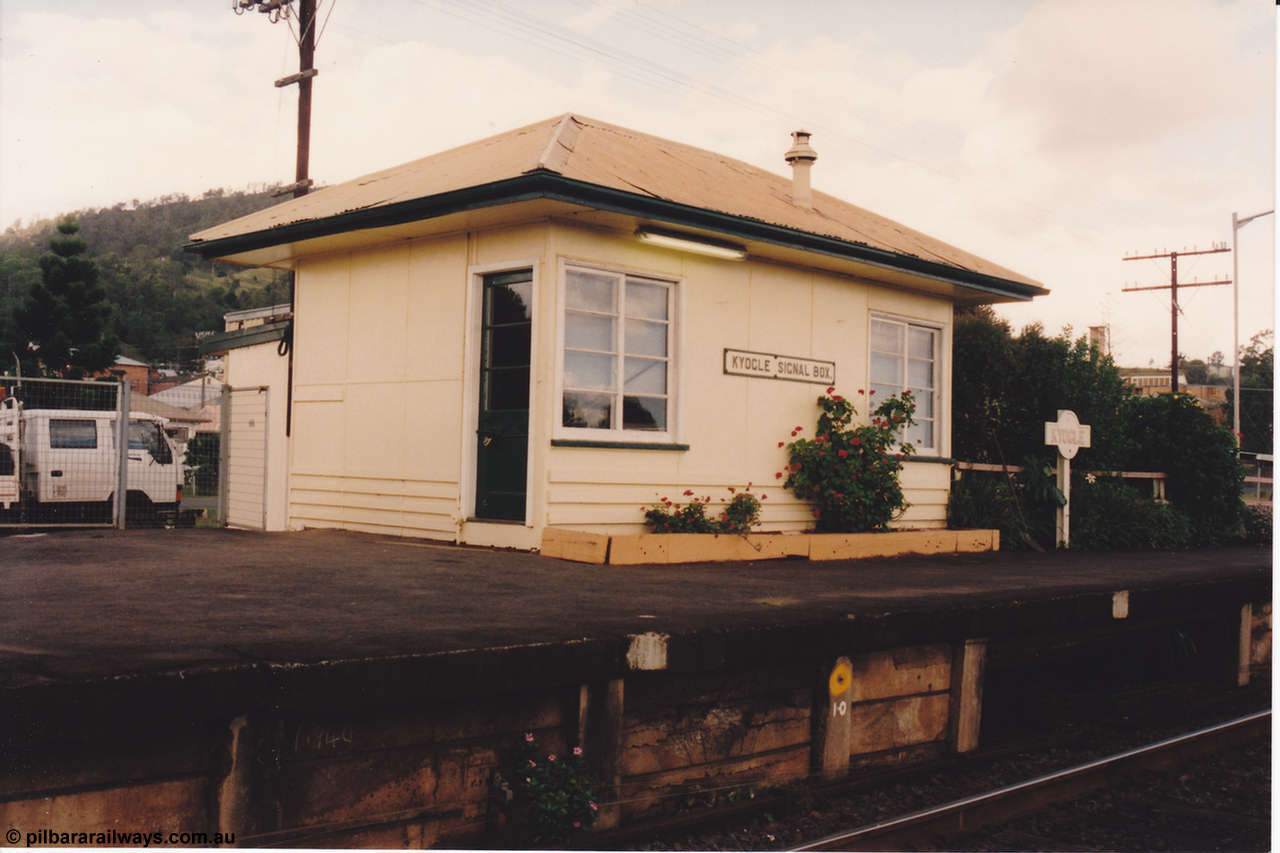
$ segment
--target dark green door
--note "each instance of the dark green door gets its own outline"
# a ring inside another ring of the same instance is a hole
[[[517,272],[486,275],[483,281],[483,309],[481,335],[480,402],[478,412],[476,518],[525,522],[529,402],[532,276],[530,270]]]

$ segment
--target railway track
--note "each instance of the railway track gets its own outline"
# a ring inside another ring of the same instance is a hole
[[[797,851],[927,849],[985,826],[992,826],[1064,801],[1074,800],[1141,771],[1166,768],[1199,756],[1251,742],[1270,733],[1271,711],[1261,711],[1144,746],[978,795],[834,834],[791,848]]]

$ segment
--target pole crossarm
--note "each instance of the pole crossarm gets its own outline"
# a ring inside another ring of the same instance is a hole
[[[1217,285],[1228,285],[1234,283],[1230,280],[1217,280],[1219,281],[1199,282],[1188,283],[1184,282],[1179,282],[1177,286],[1180,288]],[[1171,285],[1160,285],[1156,286],[1146,286],[1127,288],[1122,288],[1122,292],[1146,291],[1157,290],[1166,290],[1170,289]]]
[[[1213,248],[1203,250],[1195,249],[1180,251],[1162,252],[1124,257],[1123,261],[1151,259],[1168,259],[1170,263],[1170,284],[1161,286],[1122,287],[1122,292],[1161,290],[1170,289],[1171,336],[1170,387],[1173,393],[1178,393],[1178,369],[1179,361],[1178,336],[1178,315],[1181,310],[1178,304],[1177,292],[1179,287],[1193,287],[1232,284],[1232,280],[1184,283],[1178,280],[1178,260],[1180,256],[1202,255],[1215,254],[1234,251],[1232,247],[1214,244]]]
[[[1147,255],[1132,256],[1122,257],[1123,261],[1146,259],[1163,259],[1175,256],[1183,257],[1181,256],[1212,254],[1227,252],[1231,251],[1231,247],[1218,247],[1212,249],[1169,252]]]

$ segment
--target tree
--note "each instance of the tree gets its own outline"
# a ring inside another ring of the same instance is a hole
[[[1188,385],[1204,385],[1209,384],[1209,378],[1208,367],[1202,359],[1193,359],[1189,360],[1184,356],[1180,356],[1180,368],[1184,375]]]
[[[1081,526],[1073,547],[1161,546],[1225,541],[1238,534],[1242,509],[1240,490],[1243,475],[1231,435],[1187,394],[1140,397],[1125,386],[1110,358],[1102,356],[1083,339],[1071,341],[1069,331],[1047,339],[1037,324],[1016,335],[989,307],[957,311],[954,336],[953,411],[953,455],[960,460],[1025,466],[1018,478],[966,476],[953,487],[948,519],[959,526],[999,526],[1010,544],[1044,545],[1053,540],[1052,510],[1061,499],[1045,470],[1054,460],[1052,448],[1045,448],[1043,423],[1055,419],[1056,409],[1071,409],[1091,428],[1092,448],[1081,449],[1073,469],[1073,484]],[[1101,478],[1095,483],[1084,476],[1090,470],[1165,471],[1171,512],[1161,509],[1129,486]],[[1247,366],[1270,388],[1271,350],[1257,337]],[[1270,441],[1269,418],[1265,440]]]
[[[1172,505],[1186,513],[1190,520],[1192,541],[1200,545],[1230,541],[1241,521],[1244,507],[1241,497],[1244,473],[1229,429],[1223,427],[1188,394],[1162,394],[1152,397],[1134,396],[1125,404],[1125,428],[1130,438],[1130,453],[1125,466],[1130,470],[1161,471],[1167,473],[1166,496]]]
[[[1093,428],[1093,448],[1081,451],[1084,463],[1096,467],[1113,467],[1126,454],[1120,422],[1122,402],[1131,394],[1109,356],[1103,356],[1083,338],[1073,341],[1067,330],[1052,339],[1045,336],[1041,325],[1033,324],[1014,337],[1008,324],[986,305],[958,310],[955,322],[954,345],[952,456],[963,461],[1024,464],[1028,458],[1050,461],[1053,453],[1043,445],[1044,422],[1056,420],[1057,409],[1070,409]]]
[[[77,378],[106,369],[113,362],[118,350],[118,340],[110,330],[110,307],[104,289],[98,285],[98,270],[95,262],[85,256],[88,246],[78,235],[79,227],[75,220],[65,219],[57,225],[58,236],[50,240],[50,250],[40,257],[41,280],[32,286],[24,304],[14,315],[17,337],[13,343],[15,355],[35,369],[41,363],[46,373],[67,378]]]

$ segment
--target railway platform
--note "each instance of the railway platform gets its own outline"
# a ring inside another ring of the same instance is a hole
[[[1242,684],[1270,659],[1271,551],[1259,547],[1095,555],[1005,553],[822,562],[796,561],[627,567],[583,565],[530,554],[331,531],[278,534],[208,530],[65,533],[0,539],[0,703],[10,710],[0,729],[0,750],[13,757],[0,783],[0,823],[86,832],[102,827],[221,832],[249,845],[425,846],[466,841],[498,830],[505,812],[499,780],[514,740],[529,731],[548,752],[585,749],[600,798],[600,828],[647,820],[696,793],[844,774],[975,748],[982,733],[985,683],[1012,660],[1026,673],[1067,647],[1098,651],[1079,660],[1115,671],[1163,665],[1171,642],[1229,683]]]

